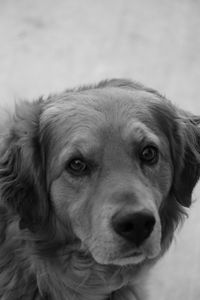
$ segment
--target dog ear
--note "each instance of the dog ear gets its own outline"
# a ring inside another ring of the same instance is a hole
[[[40,142],[39,122],[41,113],[42,101],[41,100],[32,103],[24,102],[17,106],[10,128],[1,140],[0,161],[0,188],[2,201],[16,214],[20,217],[19,225],[21,229],[26,228],[32,231],[36,231],[43,225],[48,214],[48,206],[46,186],[45,161],[44,151]]]
[[[191,204],[191,200],[192,192],[200,176],[200,117],[195,116],[191,115],[185,113],[185,115],[181,116],[178,121],[181,129],[180,131],[182,142],[183,143],[179,143],[178,148],[183,147],[182,151],[179,151],[178,150],[178,155],[182,152],[182,157],[177,158],[175,162],[174,161],[175,167],[175,173],[174,192],[177,200],[182,206],[189,207]]]
[[[159,96],[160,100],[150,105],[150,111],[158,123],[158,128],[167,136],[169,143],[173,167],[173,180],[171,190],[171,192],[176,199],[182,206],[189,207],[191,204],[192,192],[200,176],[200,116],[194,116],[184,111],[179,109],[164,97]]]

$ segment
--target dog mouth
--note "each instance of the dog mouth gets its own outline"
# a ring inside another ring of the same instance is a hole
[[[135,251],[130,251],[126,253],[121,254],[121,255],[114,259],[112,263],[115,265],[120,265],[124,266],[129,265],[135,265],[140,263],[145,260],[145,254],[141,251],[133,250]]]
[[[144,252],[140,249],[132,249],[128,251],[123,251],[119,257],[119,259],[123,261],[124,259],[124,261],[128,260],[132,260],[134,262],[132,263],[143,260],[145,257],[145,256]]]
[[[133,252],[129,252],[122,256],[121,258],[126,258],[137,257],[143,255],[142,251],[131,251]]]

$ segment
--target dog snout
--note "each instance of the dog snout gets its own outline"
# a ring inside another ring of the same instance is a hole
[[[156,221],[154,216],[153,216],[151,212],[147,211],[141,211],[143,212],[129,213],[124,215],[124,213],[120,212],[116,213],[112,218],[112,225],[115,232],[126,240],[132,243],[136,246],[139,247],[150,235],[153,230]]]

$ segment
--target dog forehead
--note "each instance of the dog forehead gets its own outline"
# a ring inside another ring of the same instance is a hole
[[[43,136],[48,148],[47,156],[52,165],[58,165],[58,157],[63,157],[59,160],[62,166],[63,161],[68,159],[70,155],[80,152],[87,157],[95,157],[103,153],[106,145],[106,152],[108,156],[115,151],[115,156],[125,152],[129,153],[134,145],[141,142],[144,137],[158,144],[160,143],[157,133],[149,125],[156,122],[153,118],[148,107],[148,102],[154,100],[148,97],[148,93],[132,93],[128,91],[123,91],[116,89],[91,91],[90,90],[83,93],[66,94],[49,104],[44,111],[41,120],[41,128]]]
[[[149,107],[151,102],[160,102],[157,98],[149,92],[133,90],[133,91],[118,89],[120,88],[105,88],[103,89],[90,89],[85,91],[61,94],[52,99],[46,106],[41,117],[41,132],[48,145],[48,151],[52,152],[60,152],[73,139],[78,139],[82,136],[86,136],[85,143],[90,145],[93,137],[101,143],[107,143],[112,136],[123,141],[129,141],[137,140],[145,135],[149,135],[156,130],[150,130],[156,128],[156,121],[151,114]]]
[[[124,90],[117,88],[108,88],[104,89],[93,89],[79,92],[62,94],[48,103],[42,115],[41,124],[45,125],[53,122],[55,127],[57,124],[60,129],[62,124],[66,128],[79,125],[83,127],[88,127],[92,126],[93,128],[108,124],[111,126],[122,124],[126,124],[130,120],[135,118],[144,120],[149,118],[149,103],[155,100],[157,96],[151,94],[145,91],[141,91],[133,90],[135,91]]]

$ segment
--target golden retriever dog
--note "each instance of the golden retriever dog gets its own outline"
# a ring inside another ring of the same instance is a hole
[[[186,214],[184,207],[190,207],[192,191],[200,175],[200,118],[177,108],[156,91],[133,82],[121,79],[115,79],[100,82],[96,85],[82,87],[32,102],[22,102],[16,106],[15,112],[1,130],[0,147],[0,299],[7,300],[145,300],[145,287],[143,280],[149,270],[168,248],[172,240],[176,228]]]

